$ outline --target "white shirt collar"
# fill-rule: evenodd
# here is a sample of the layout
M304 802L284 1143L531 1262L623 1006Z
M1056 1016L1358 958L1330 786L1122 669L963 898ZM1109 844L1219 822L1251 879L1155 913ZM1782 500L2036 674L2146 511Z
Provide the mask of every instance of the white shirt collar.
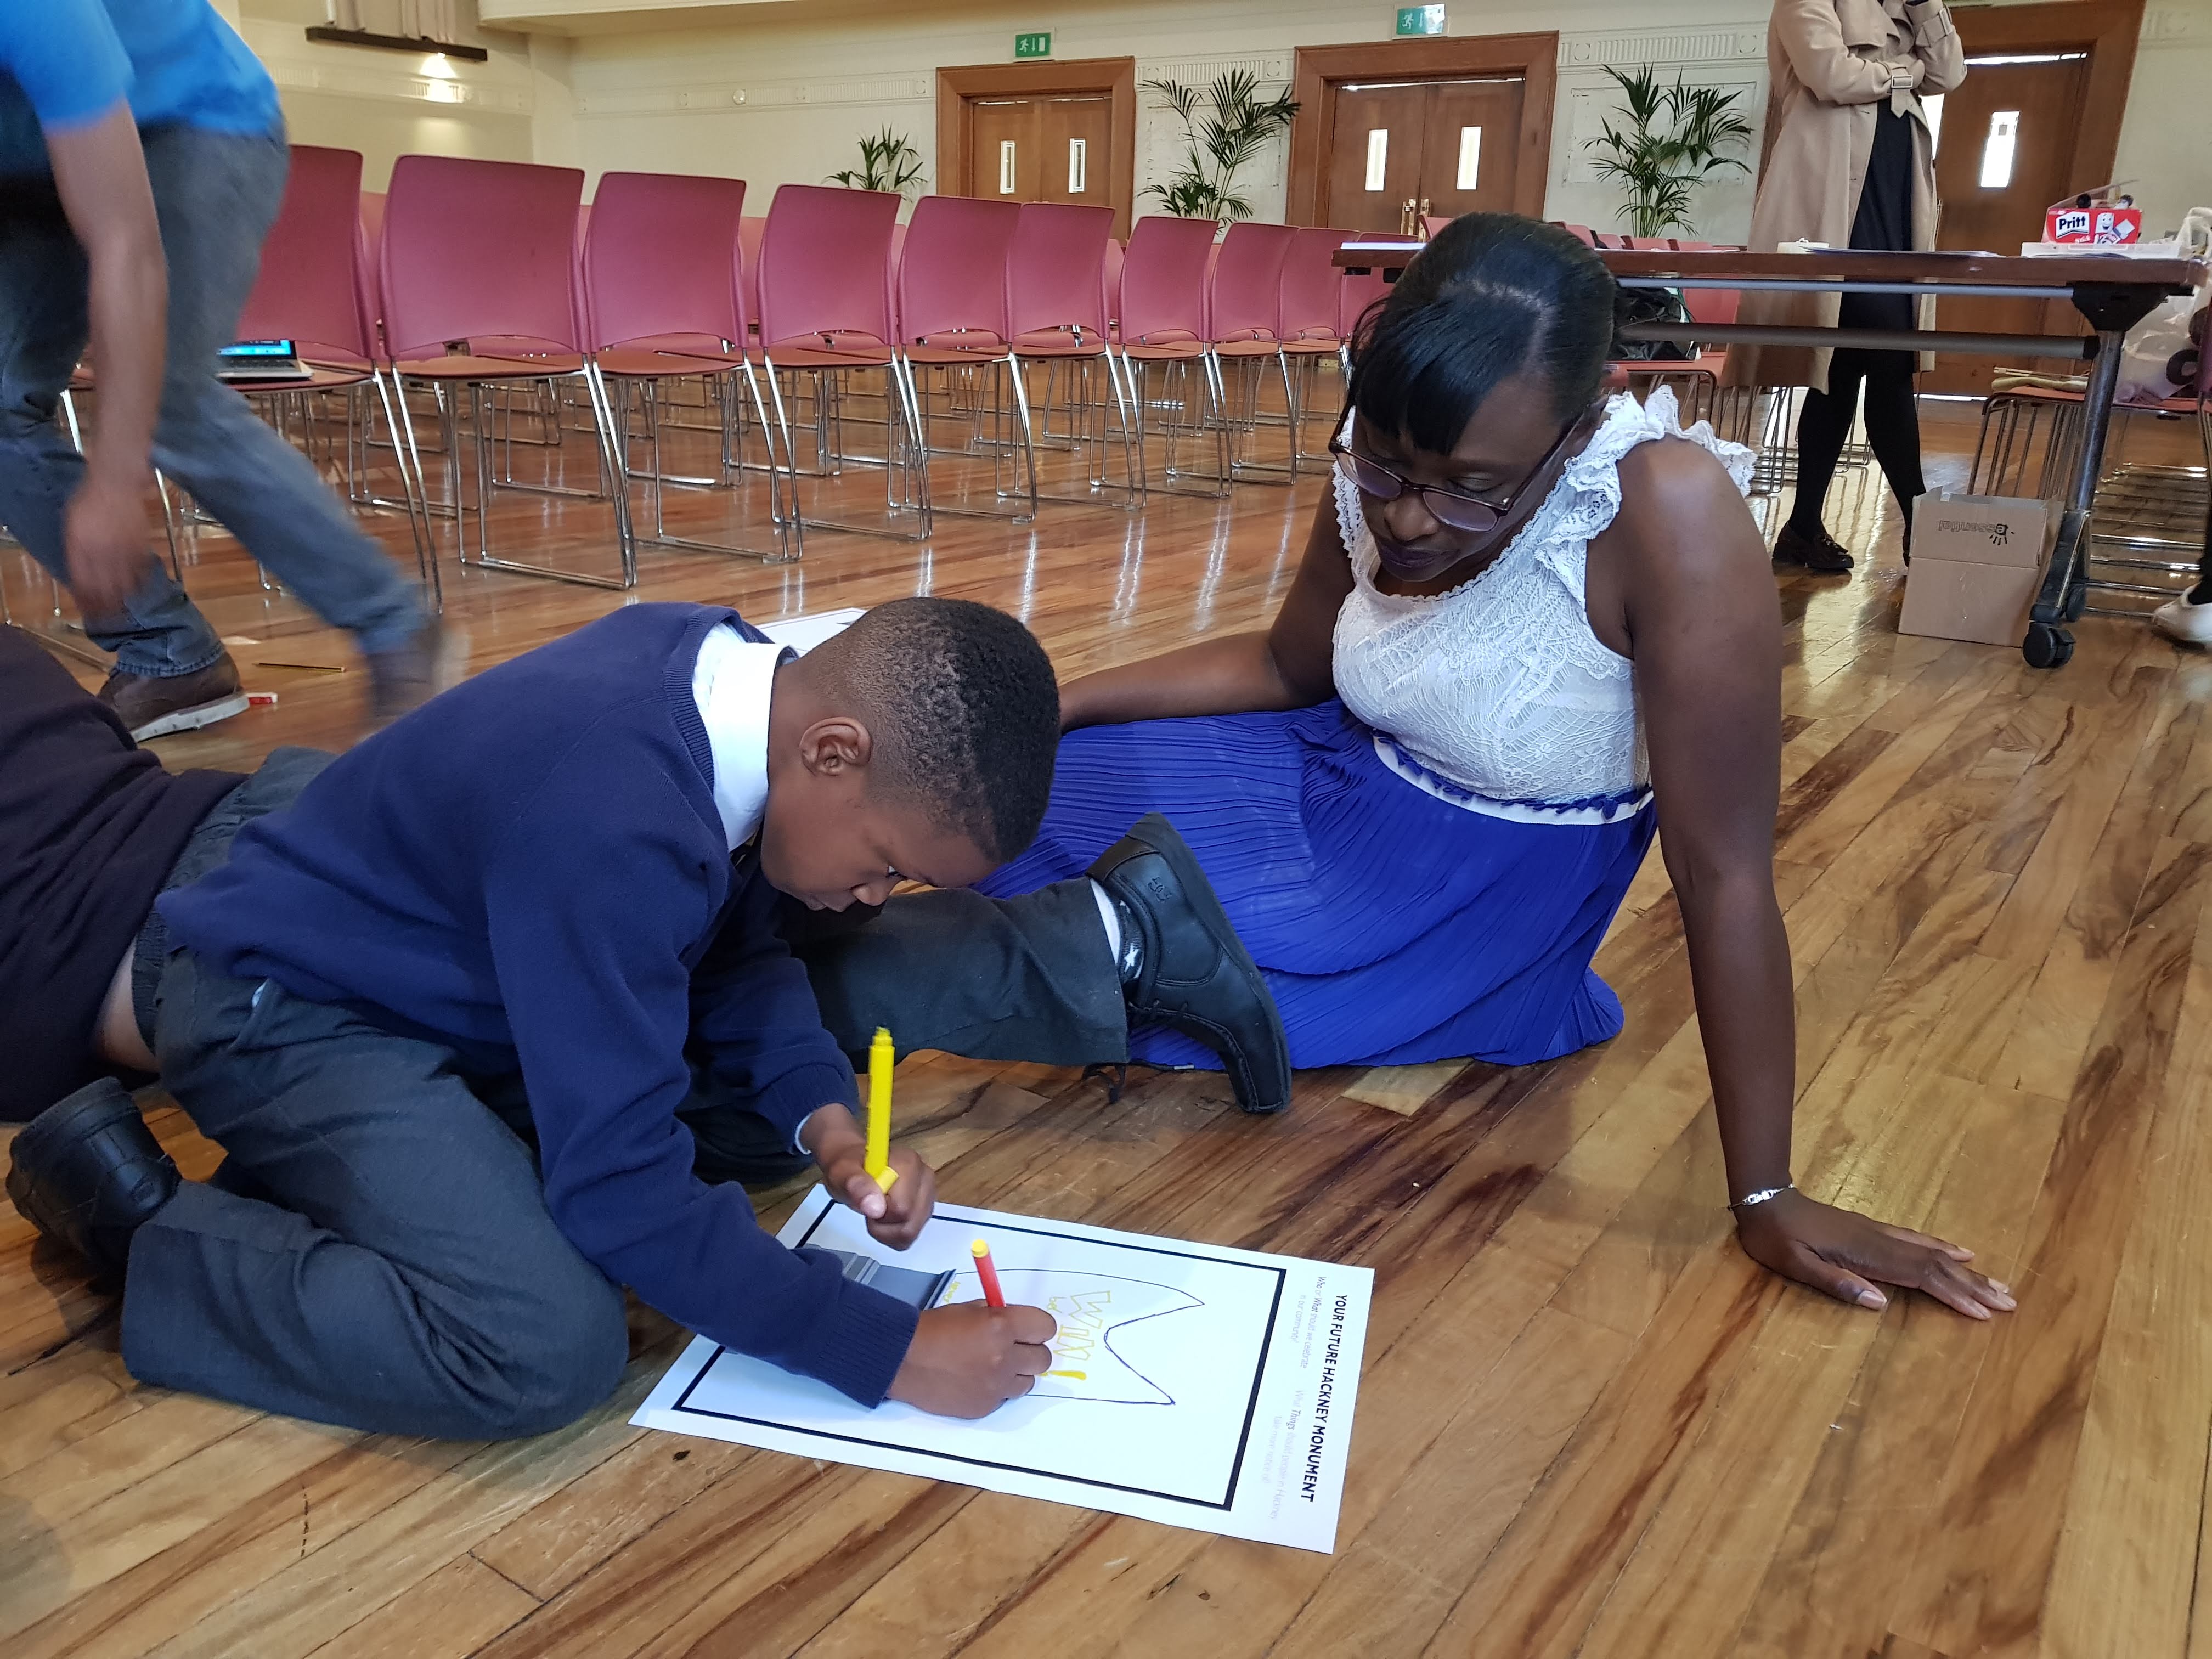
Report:
M778 664L797 653L775 643L757 644L746 640L726 623L711 629L701 641L692 684L694 701L707 732L713 769L712 794L732 852L758 833L768 797L768 735L773 678Z

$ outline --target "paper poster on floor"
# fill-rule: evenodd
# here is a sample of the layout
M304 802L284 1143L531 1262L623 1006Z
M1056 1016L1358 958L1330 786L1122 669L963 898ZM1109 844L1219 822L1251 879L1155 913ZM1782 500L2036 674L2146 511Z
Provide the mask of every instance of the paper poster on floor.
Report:
M637 1425L830 1461L923 1476L1324 1553L1333 1552L1371 1291L1371 1270L939 1204L918 1242L902 1254L874 1243L861 1219L816 1188L779 1235L784 1244L832 1249L845 1256L847 1274L923 1307L980 1299L972 1241L988 1243L1008 1301L1044 1307L1060 1323L1050 1368L1032 1393L976 1421L936 1418L894 1401L866 1410L827 1387L696 1338L632 1419Z

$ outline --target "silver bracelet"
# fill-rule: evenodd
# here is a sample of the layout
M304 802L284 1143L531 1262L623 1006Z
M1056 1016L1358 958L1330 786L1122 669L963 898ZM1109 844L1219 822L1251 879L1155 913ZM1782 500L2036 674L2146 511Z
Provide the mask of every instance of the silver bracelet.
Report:
M1727 1207L1732 1211L1740 1211L1765 1203L1796 1189L1794 1182L1786 1182L1782 1185L1753 1192L1730 1202Z

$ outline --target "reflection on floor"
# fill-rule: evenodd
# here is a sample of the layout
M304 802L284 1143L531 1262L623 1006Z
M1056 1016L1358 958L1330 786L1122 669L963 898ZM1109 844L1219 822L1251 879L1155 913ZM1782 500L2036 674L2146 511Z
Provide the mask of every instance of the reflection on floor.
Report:
M1071 1073L918 1057L901 1067L902 1127L957 1200L1373 1265L1379 1279L1338 1553L1310 1557L902 1478L633 1431L623 1420L681 1341L656 1315L637 1314L635 1361L617 1398L570 1431L513 1445L417 1443L345 1434L135 1386L117 1360L115 1304L0 1213L0 1646L31 1656L750 1655L1656 1655L2185 1654L2195 1627L2212 1371L2212 666L2131 623L2089 618L2069 668L2039 675L2010 650L1899 636L1895 511L1869 472L1838 482L1829 523L1866 557L1852 579L1782 579L1791 645L1778 872L1799 975L1798 1178L1810 1189L1971 1243L2021 1297L2018 1315L1983 1328L1906 1297L1881 1317L1827 1304L1759 1273L1731 1247L1678 913L1658 860L1647 863L1599 959L1629 1011L1619 1040L1548 1066L1308 1073L1284 1118L1243 1119L1212 1075L1140 1075L1118 1102ZM633 598L726 600L763 619L930 592L987 599L1024 616L1069 672L1266 622L1291 577L1322 489L1313 477L1212 501L1156 495L1143 513L1057 506L1028 526L945 516L927 547L816 532L796 566L644 548L632 596L442 566L447 605L484 667ZM185 575L274 706L159 746L172 765L246 765L278 743L346 744L360 732L361 678L347 643L266 591L225 536L189 536ZM528 556L611 568L605 502L514 495L495 514L496 538ZM1930 405L1931 480L1964 484L1974 427L1955 405ZM7 549L0 586L18 620L49 613L45 580ZM671 527L728 534L724 495L675 491ZM153 1121L194 1176L217 1155L154 1095ZM823 489L820 511L880 506L880 475L857 470Z

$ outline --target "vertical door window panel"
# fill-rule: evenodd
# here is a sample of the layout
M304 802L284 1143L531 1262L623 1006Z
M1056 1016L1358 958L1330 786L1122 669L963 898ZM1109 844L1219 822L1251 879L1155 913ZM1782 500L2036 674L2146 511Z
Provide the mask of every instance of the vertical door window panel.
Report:
M2012 180L2017 143L2020 111L2000 111L1992 112L1989 133L1984 143L1979 174L1979 185L1984 190L2003 190L2008 188Z
M1368 192L1379 192L1384 191L1387 171L1389 131L1386 127L1370 130L1368 138L1364 188Z
M1068 143L1068 194L1079 195L1086 192L1087 141L1082 138L1071 138Z
M1001 141L1000 146L1000 194L1014 194L1017 189L1017 142L1010 139Z
M1455 188L1462 191L1472 191L1479 189L1482 130L1479 125L1461 127Z

